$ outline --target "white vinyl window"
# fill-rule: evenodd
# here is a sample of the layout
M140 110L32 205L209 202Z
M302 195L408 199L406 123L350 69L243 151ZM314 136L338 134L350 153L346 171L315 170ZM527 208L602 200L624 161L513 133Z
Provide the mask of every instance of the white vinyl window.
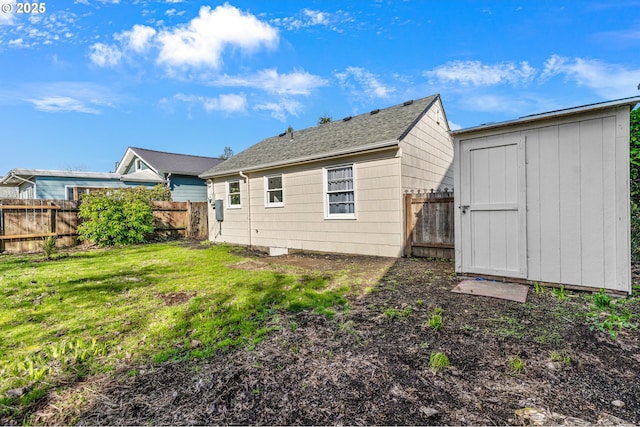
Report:
M284 206L283 191L283 178L281 174L280 175L266 176L264 177L265 183L265 207L280 207Z
M227 181L227 208L241 208L240 180L238 180L234 181Z
M355 197L354 174L354 165L338 166L324 169L325 203L325 217L333 219L355 219Z

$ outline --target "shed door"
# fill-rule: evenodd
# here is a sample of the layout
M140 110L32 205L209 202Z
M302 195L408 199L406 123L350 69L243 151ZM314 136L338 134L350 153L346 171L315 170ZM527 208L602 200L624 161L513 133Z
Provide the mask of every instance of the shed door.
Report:
M462 265L464 272L514 277L526 277L527 269L526 246L526 194L525 171L525 148L524 137L518 136L501 135L477 140L461 142L462 159L460 198L461 221Z

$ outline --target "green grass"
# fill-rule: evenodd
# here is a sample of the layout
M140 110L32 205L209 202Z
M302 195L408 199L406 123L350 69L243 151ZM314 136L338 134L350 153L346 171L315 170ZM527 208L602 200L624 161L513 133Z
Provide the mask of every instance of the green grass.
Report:
M517 355L512 356L508 357L507 362L508 363L511 374L516 375L520 375L524 370L524 366L525 368L524 361Z
M0 412L18 419L26 414L26 407L48 391L101 372L107 372L141 359L157 362L208 357L217 352L240 346L252 348L271 331L282 328L277 313L281 310L297 311L312 310L331 317L335 308L346 304L345 295L351 291L345 287L335 289L326 277L313 272L247 271L231 266L245 259L232 253L232 248L218 245L195 250L184 247L177 243L165 243L114 249L71 253L55 260L43 260L41 256L0 255ZM191 298L179 304L166 305L161 297L179 292L187 293ZM8 390L18 391L17 396L7 397Z
M431 370L435 373L442 369L450 367L450 361L447 355L441 352L434 352L430 354L429 363Z

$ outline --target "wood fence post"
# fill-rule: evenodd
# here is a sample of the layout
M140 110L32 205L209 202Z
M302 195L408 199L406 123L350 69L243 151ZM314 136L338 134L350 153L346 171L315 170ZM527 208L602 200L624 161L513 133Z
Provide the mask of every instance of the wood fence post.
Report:
M410 257L412 256L412 245L413 225L412 193L406 193L404 194L405 228L405 246L403 252L405 256Z
M191 201L187 201L186 210L186 215L185 228L186 226L185 234L185 238L189 238L192 237L193 233L192 226L192 203Z

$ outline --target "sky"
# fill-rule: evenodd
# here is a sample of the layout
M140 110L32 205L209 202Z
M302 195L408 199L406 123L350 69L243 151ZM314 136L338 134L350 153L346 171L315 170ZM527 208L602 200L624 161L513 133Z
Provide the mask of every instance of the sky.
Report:
M229 1L145 0L51 0L41 3L0 0L0 176L18 168L111 172L129 146L187 154L217 157L229 146L236 154L265 138L282 133L290 126L295 130L317 125L319 118L328 116L335 120L439 93L452 130L514 119L521 116L640 95L640 0L523 1L389 0L356 1L312 0Z

